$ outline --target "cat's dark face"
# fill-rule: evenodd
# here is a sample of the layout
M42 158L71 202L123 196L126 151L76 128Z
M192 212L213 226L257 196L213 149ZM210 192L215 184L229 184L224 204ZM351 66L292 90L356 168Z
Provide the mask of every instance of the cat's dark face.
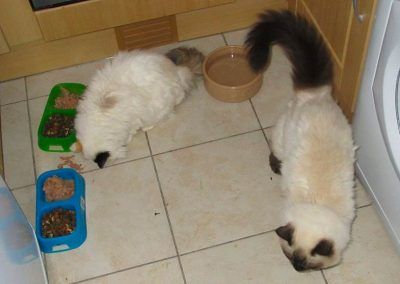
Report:
M101 152L97 154L94 160L94 162L100 167L98 168L103 168L106 162L110 156L110 154L107 150L106 152Z

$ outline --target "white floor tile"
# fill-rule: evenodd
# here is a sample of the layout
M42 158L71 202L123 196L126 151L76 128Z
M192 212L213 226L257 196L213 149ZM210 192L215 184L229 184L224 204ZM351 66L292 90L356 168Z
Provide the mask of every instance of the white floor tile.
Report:
M23 78L7 81L0 83L0 104L2 105L21 101L26 99L25 79Z
M183 278L179 266L178 262L176 258L159 262L127 270L106 276L83 282L85 284L110 284L114 283L123 284L130 284L135 283L140 284L151 283L176 284L183 283Z
M174 48L182 46L189 47L195 47L205 55L217 48L225 45L224 39L223 39L222 35L215 35L207 37L206 37L190 40L174 43L166 45L160 47L152 48L153 51L158 52L163 54Z
M282 206L280 192L276 185L267 163L269 152L267 145L261 131L244 135L160 155L155 157L156 164L171 220L174 233L180 253L191 251L273 229L279 225L279 214Z
M206 283L210 284L233 283L266 283L270 284L293 283L302 283L306 284L317 283L323 284L324 282L321 272L317 271L305 273L297 273L281 251L278 239L273 232L267 234L253 237L186 255L181 258L183 267L188 283Z
M22 188L12 191L12 192L18 203L21 208L32 226L35 227L35 223L36 201L36 187L34 186L30 186Z
M199 82L197 89L192 92L181 105L177 107L175 113L169 118L153 129L148 132L149 138L153 153L157 153L192 145L257 129L261 128L260 127L249 101L232 104L218 101L207 94L202 82Z
M33 163L29 125L29 121L27 107L27 101L17 103L8 105L1 107L1 130L3 146L4 164L5 179L8 185L12 189L17 187L21 187L33 184L35 182L35 178L33 168Z
M365 284L369 283L373 284L378 283L392 284L399 283L400 275L400 256L397 254L396 250L384 228L373 206L369 206L358 210L357 214L358 216L354 223L353 229L352 240L348 249L345 253L343 263L336 267L323 271L329 284L342 283L356 283Z
M30 76L26 78L28 98L34 98L49 95L50 92L53 86L59 83L70 82L77 83L88 84L91 78L99 68L103 66L106 60L100 60L93 62L61 69L51 71L43 73Z
M161 197L158 187L151 159L147 159L116 166L85 174L86 188L86 199L88 236L86 241L80 248L65 252L46 255L47 265L50 283L68 283L90 278L176 255Z
M246 29L243 29L235 31L224 33L224 36L226 40L228 45L244 45L245 40L246 36L250 29L250 28Z

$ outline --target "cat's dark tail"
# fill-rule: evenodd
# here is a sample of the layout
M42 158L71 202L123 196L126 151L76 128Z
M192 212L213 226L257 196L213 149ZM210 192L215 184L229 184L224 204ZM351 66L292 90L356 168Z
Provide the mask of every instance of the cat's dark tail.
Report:
M201 75L202 73L202 64L204 60L204 55L198 50L195 48L179 47L169 51L169 52L165 54L167 58L168 58L172 61L177 65L181 66L185 66L189 68L194 74Z
M277 44L283 47L292 65L292 77L295 89L304 89L318 87L332 83L333 75L332 63L329 52L326 46L316 28L304 18L293 14L289 11L268 11L260 16L260 21L255 24L247 36L246 43L248 50L248 59L253 70L258 72L264 69L269 61L271 52L272 45Z

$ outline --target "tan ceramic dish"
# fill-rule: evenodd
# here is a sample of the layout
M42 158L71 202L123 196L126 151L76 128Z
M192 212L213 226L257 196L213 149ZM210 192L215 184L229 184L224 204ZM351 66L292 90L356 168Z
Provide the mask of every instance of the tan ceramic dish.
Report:
M226 46L215 50L208 55L205 59L202 68L203 68L204 82L206 89L210 95L219 100L226 102L241 102L250 98L256 94L261 87L263 77L261 73L254 73L250 68L247 62L245 50L243 46Z

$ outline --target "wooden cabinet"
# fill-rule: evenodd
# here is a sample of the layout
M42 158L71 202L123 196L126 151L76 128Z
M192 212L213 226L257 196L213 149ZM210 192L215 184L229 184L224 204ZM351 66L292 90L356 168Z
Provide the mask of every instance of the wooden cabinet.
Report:
M162 44L177 40L184 40L245 28L249 26L255 22L259 13L267 9L287 9L289 0L91 0L43 10L35 12L31 10L28 0L0 0L0 81L2 81L96 60L112 56L122 48L128 48L145 47L156 42Z
M32 11L28 0L0 0L0 27L9 46L10 47L19 45L35 41L41 39L42 35L34 13Z
M138 0L99 0L95 1L88 1L35 12L45 39L49 41L73 36L132 23L190 11L233 2L235 0Z
M289 7L298 13L305 16L317 27L325 41L331 53L334 63L335 78L334 85L334 95L338 103L349 120L351 120L355 105L358 92L371 29L377 0L358 0L359 8L359 13L364 15L363 21L359 21L355 15L351 0L337 0L333 1L329 0L289 0Z
M1 31L0 29L0 54L6 53L9 52L9 48L7 43L4 37L2 32Z

